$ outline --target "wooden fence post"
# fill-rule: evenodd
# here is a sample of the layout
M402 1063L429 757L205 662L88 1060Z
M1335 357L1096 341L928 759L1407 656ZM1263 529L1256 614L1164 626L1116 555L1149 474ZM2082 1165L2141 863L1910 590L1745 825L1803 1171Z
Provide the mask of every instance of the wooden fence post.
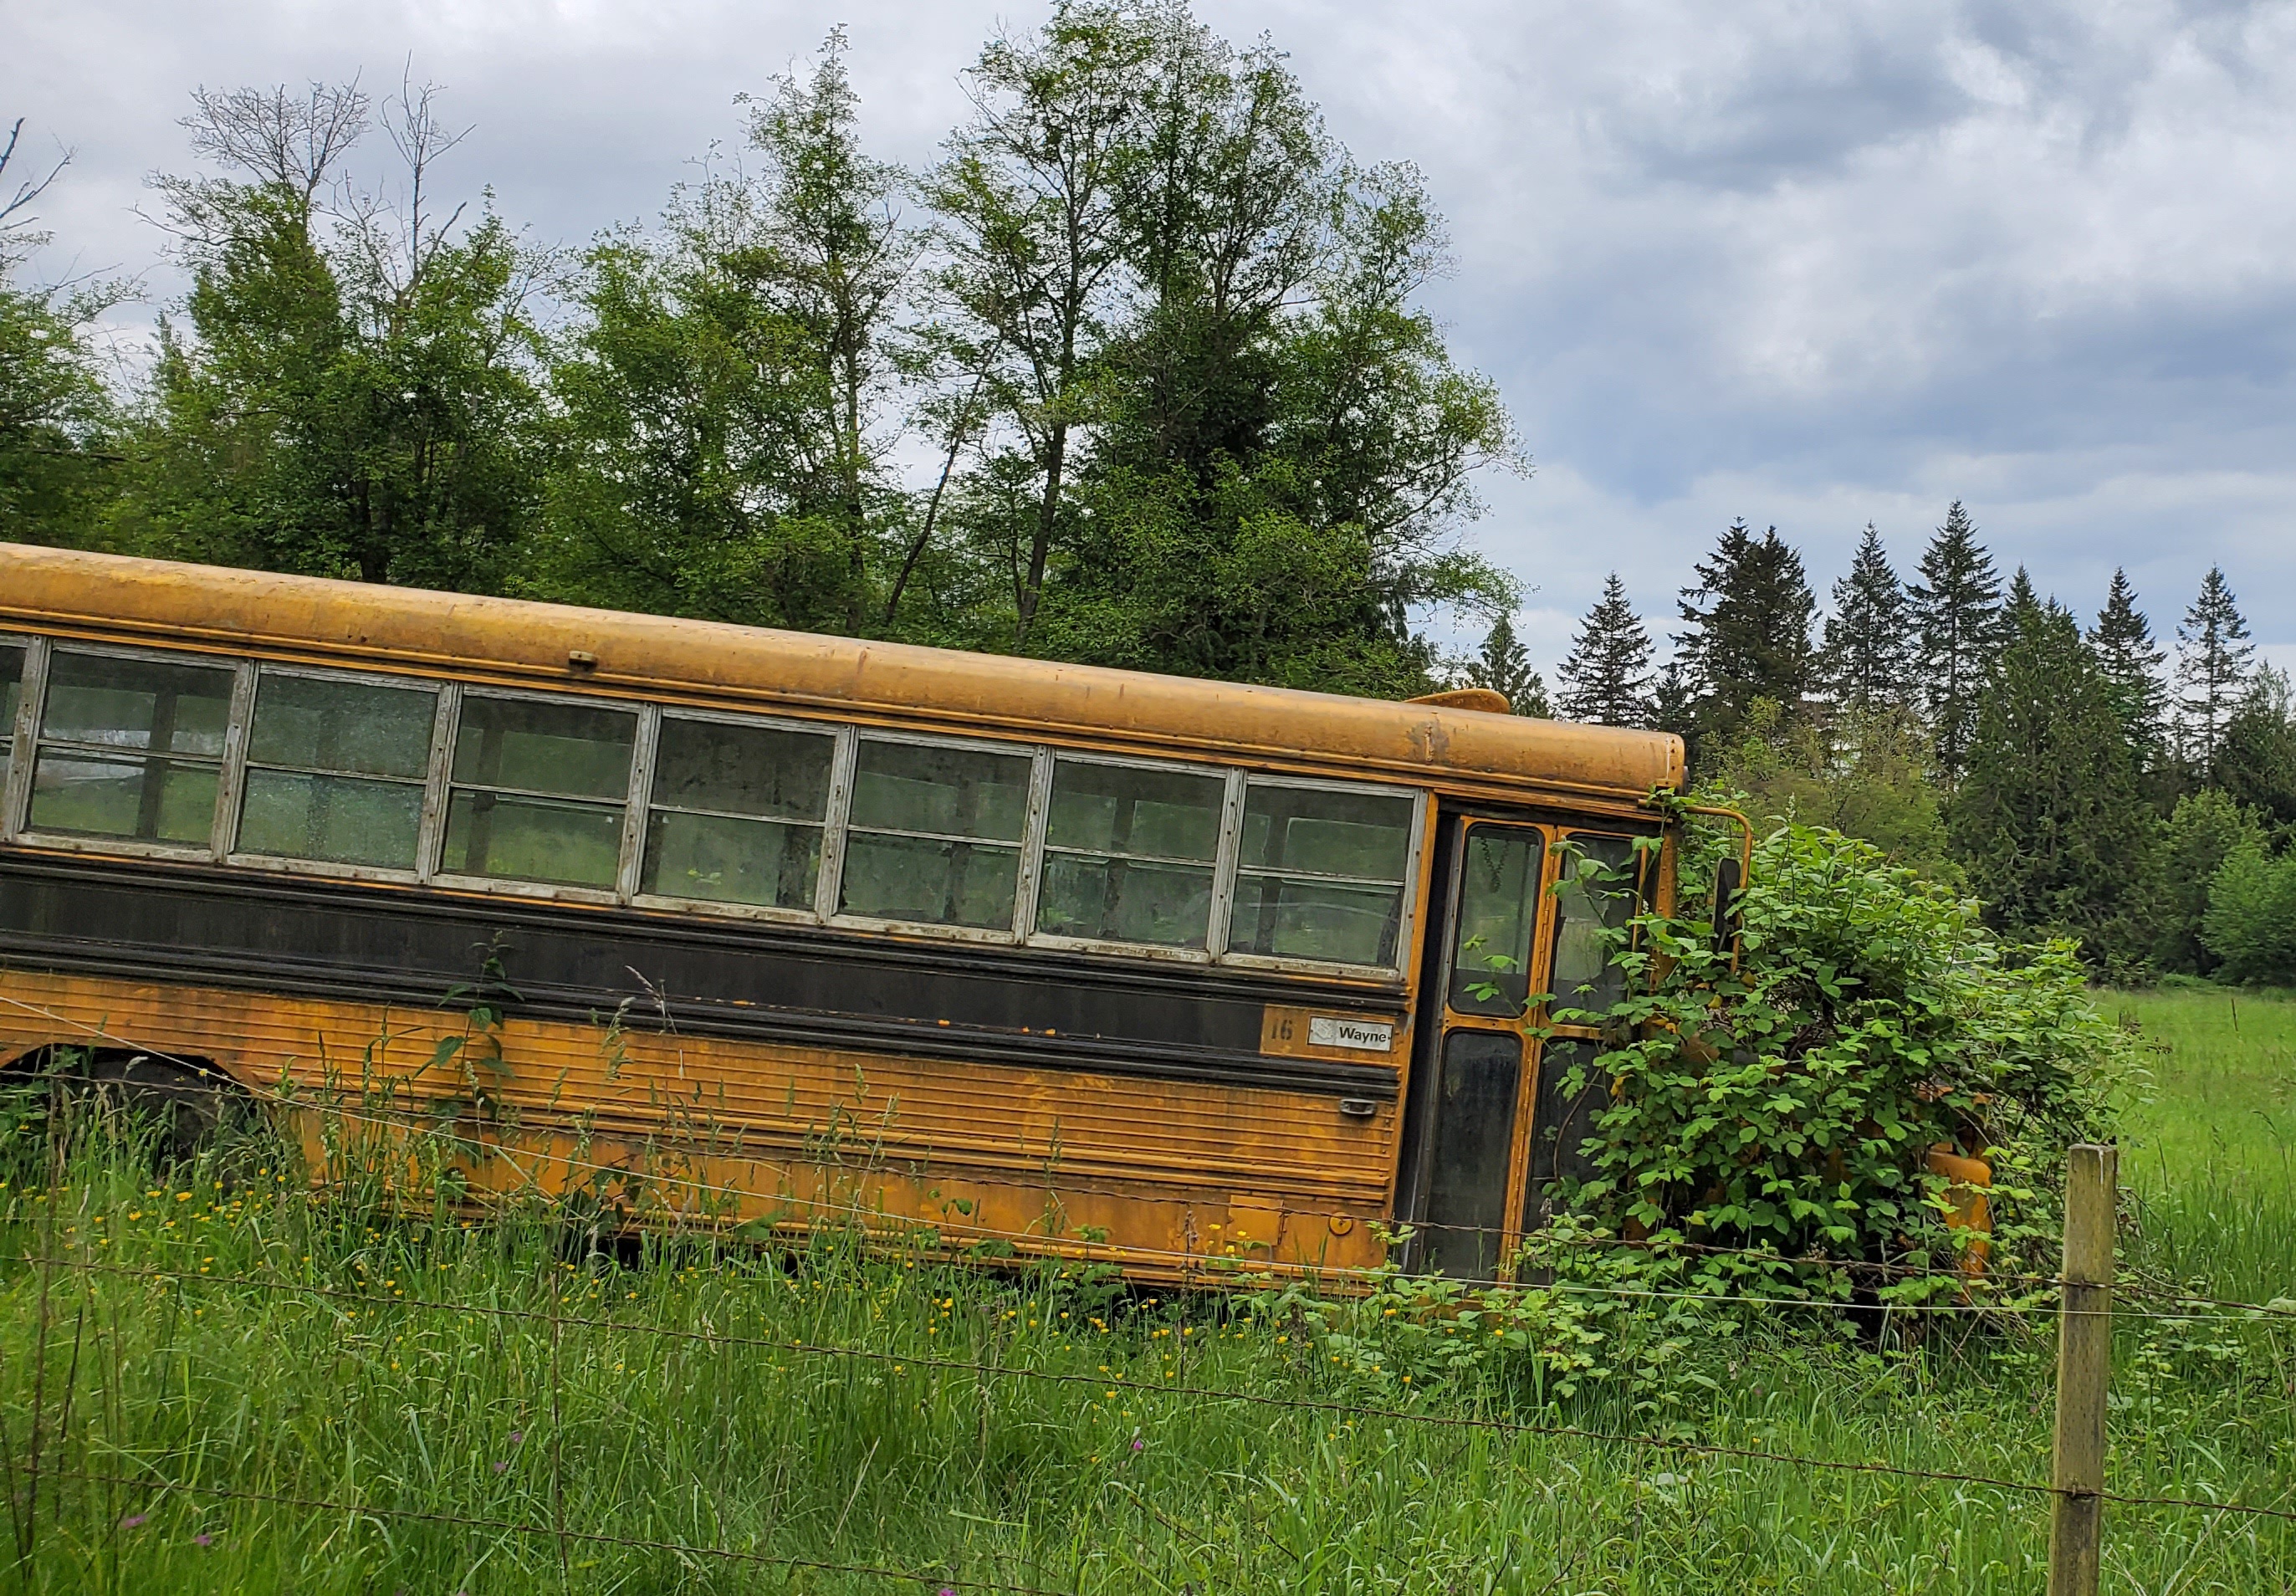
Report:
M2064 1215L2057 1399L2053 1461L2054 1510L2050 1551L2049 1596L2095 1596L2099 1585L2107 1394L2112 1345L2111 1289L2114 1268L2117 1189L2117 1148L2087 1143L2070 1149Z

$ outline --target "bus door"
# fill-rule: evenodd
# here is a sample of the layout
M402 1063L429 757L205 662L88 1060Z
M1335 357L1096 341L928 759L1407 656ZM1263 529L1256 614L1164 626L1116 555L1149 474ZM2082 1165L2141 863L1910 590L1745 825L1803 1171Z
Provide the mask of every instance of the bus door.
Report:
M1441 912L1431 919L1416 1042L1406 1160L1411 1200L1402 1206L1416 1232L1406 1266L1479 1281L1501 1278L1525 1232L1545 1223L1547 1187L1559 1175L1592 1174L1578 1150L1607 1083L1590 1078L1574 1093L1567 1083L1573 1066L1592 1061L1600 1034L1591 1024L1561 1025L1545 1044L1531 1031L1549 1016L1529 1000L1551 990L1557 1010L1607 1008L1624 978L1608 964L1598 931L1631 913L1633 894L1580 883L1572 855L1552 847L1559 835L1614 868L1632 861L1630 839L1509 822L1449 815L1439 833L1437 864Z

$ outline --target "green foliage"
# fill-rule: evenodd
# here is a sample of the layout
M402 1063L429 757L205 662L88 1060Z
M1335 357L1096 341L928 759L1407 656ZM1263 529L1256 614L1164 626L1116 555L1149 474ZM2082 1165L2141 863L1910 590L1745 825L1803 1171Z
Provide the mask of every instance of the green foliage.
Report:
M2078 938L2087 959L2100 968L2130 968L2152 951L2149 916L2155 821L2140 798L2135 753L2123 734L2119 701L2069 612L2030 601L2014 609L1995 677L1980 704L1960 788L1952 798L1948 829L1972 890L1986 902L1988 922L2013 938Z
M1810 634L1816 609L1799 554L1770 528L1758 539L1742 519L1726 530L1713 552L1695 566L1696 583L1683 590L1679 611L1687 630L1674 638L1692 694L1693 763L1702 770L1715 749L1737 734L1748 708L1759 700L1773 700L1793 714L1816 684L1816 659Z
M1863 712L1849 708L1788 718L1780 705L1764 700L1752 706L1741 736L1721 750L1711 782L1722 791L1744 795L1748 813L1766 823L1798 823L1831 828L1872 843L1894 863L1910 865L1932 880L1957 885L1960 870L1950 855L1939 796L1930 779L1930 747L1925 726L1909 708L1880 706Z
M1611 571L1601 595L1584 618L1570 654L1558 671L1559 708L1566 718L1619 726L1649 725L1653 709L1649 697L1651 640L1628 598L1620 573Z
M2217 749L2213 773L2217 785L2233 802L2255 808L2285 835L2296 831L2296 708L2286 674L2267 666L2256 670L2239 707L2227 722Z
M887 415L894 376L893 323L914 266L917 241L895 218L901 174L861 152L841 35L832 35L809 79L785 78L753 112L750 143L761 166L717 173L675 196L658 237L626 233L589 250L579 280L584 316L551 381L562 411L542 569L528 585L542 595L721 620L851 634L874 627L906 512L884 457L894 427Z
M90 340L95 317L127 295L117 285L86 285L71 290L20 284L16 279L29 254L48 236L22 225L26 209L62 172L61 164L44 177L20 181L0 206L0 540L73 544L92 542L114 487L119 416ZM16 162L24 123L19 119L0 147L0 180Z
M1907 708L1918 700L1915 670L1917 641L1914 634L1910 602L1871 521L1861 536L1849 572L1836 581L1833 591L1833 612L1826 620L1819 670L1835 703L1857 716Z
M1495 691L1507 698L1513 714L1546 719L1554 714L1541 674L1530 667L1528 651L1517 638L1510 616L1503 612L1494 620L1476 657L1465 664L1462 673L1465 685Z
M2089 1004L2081 966L2068 943L2022 950L1997 941L1968 903L1851 838L1794 824L1763 840L1742 899L1742 949L1734 967L1702 919L1646 914L1611 936L1639 989L1596 1019L1619 1039L1590 1068L1614 1079L1612 1104L1597 1116L1586 1150L1598 1174L1562 1197L1606 1226L1833 1258L1950 1261L1966 1235L1944 1226L1943 1182L1924 1171L1924 1157L1940 1143L1983 1154L1996 1167L1995 1238L2003 1254L2031 1263L2048 1226L2038 1190L2068 1140L2110 1134L2112 1093L2127 1074L2121 1036Z
M2200 930L2202 945L2222 962L2218 975L2226 981L2286 986L2296 985L2296 850L2272 857L2253 830L2237 837L2210 882L2207 910Z
M2220 869L2235 853L2261 853L2264 838L2257 816L2220 790L2202 789L2180 799L2161 830L2154 873L2161 885L2157 914L2159 937L2152 955L2156 968L2164 973L2210 974L2220 962L2202 936L2213 883Z
M2212 566L2203 579L2199 593L2178 626L2177 676L2180 692L2177 705L2179 752L2186 765L2211 780L2227 723L2243 702L2255 651L2235 597L2220 567Z
M2123 569L2116 567L2105 602L2087 635L2102 672L2112 689L2126 737L2145 767L2159 763L2165 756L2164 694L2158 673L2166 657L2153 641L2147 618L2136 608L2135 593Z
M503 584L538 495L539 341L526 303L543 265L488 206L465 225L463 207L438 217L430 168L459 139L442 127L428 88L385 107L387 127L406 165L401 206L343 189L338 168L368 124L367 99L353 88L316 88L306 102L255 91L198 95L193 145L234 176L161 182L193 284L184 307L190 331L166 326L118 542L152 552L318 575L482 591Z
M1976 528L1957 499L1925 552L1919 569L1921 579L1907 589L1919 639L1917 655L1939 776L1948 790L1958 782L1979 716L1979 708L2000 642L2000 586L1990 555L1976 539Z

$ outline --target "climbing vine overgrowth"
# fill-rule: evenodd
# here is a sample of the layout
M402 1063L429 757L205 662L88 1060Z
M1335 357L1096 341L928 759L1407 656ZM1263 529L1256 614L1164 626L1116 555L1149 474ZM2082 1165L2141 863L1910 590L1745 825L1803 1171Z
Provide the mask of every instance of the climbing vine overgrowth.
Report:
M1869 844L1823 828L1789 824L1758 843L1750 882L1736 896L1738 946L1717 937L1694 849L1676 914L1641 912L1609 932L1613 957L1631 972L1626 997L1600 1011L1572 1009L1573 994L1554 994L1552 1015L1603 1027L1610 1044L1577 1069L1566 1090L1611 1084L1583 1149L1593 1176L1558 1183L1555 1204L1620 1232L1837 1260L1948 1265L1976 1241L1973 1232L1948 1227L1949 1181L1926 1167L1932 1149L1981 1158L1993 1166L1990 1250L1997 1272L2039 1264L2054 1229L2047 1188L2068 1142L2110 1134L2120 1097L2138 1081L2128 1038L2092 1006L2072 944L2006 945L1981 925L1976 906L1887 859ZM1572 867L1590 890L1626 891L1628 886L1597 861L1581 856Z

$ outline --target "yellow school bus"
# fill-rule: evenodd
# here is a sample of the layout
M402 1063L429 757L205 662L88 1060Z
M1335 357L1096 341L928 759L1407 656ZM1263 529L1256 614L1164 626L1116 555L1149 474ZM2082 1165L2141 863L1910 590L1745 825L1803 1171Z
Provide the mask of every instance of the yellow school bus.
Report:
M1632 903L1577 884L1570 856L1636 866L1637 890L1670 907L1674 839L1649 798L1682 782L1684 749L1674 736L1510 716L1492 694L1397 703L582 609L0 544L0 1067L30 1070L70 1050L79 1068L165 1091L173 1076L221 1078L318 1139L324 1121L446 1125L472 1197L578 1187L638 1208L771 1230L850 1223L988 1255L1093 1256L1148 1281L1200 1278L1228 1269L1352 1272L1383 1261L1385 1228L1415 1226L1418 1265L1483 1279L1496 1273L1579 1142L1564 1078L1595 1034L1542 1027L1531 995L1568 990L1590 1008L1619 986L1599 933Z

